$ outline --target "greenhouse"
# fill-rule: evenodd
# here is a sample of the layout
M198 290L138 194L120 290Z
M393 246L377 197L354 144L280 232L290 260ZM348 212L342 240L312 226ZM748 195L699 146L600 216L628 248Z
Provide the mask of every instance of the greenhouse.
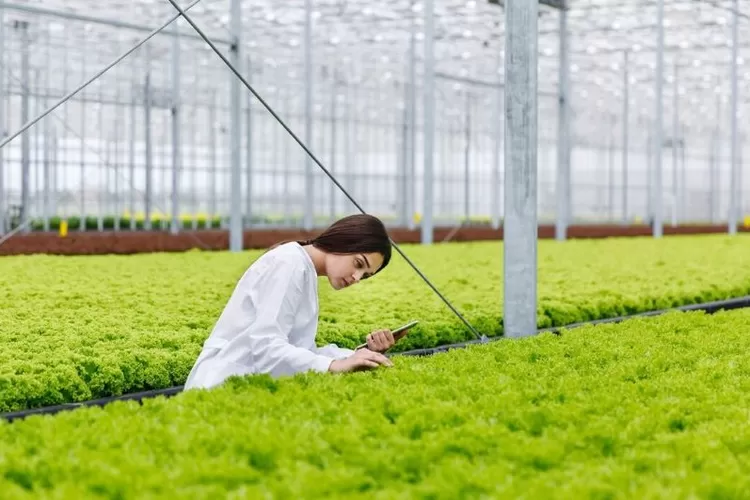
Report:
M320 498L744 498L750 490L750 357L750 173L746 167L750 8L738 0L316 0L0 0L0 449L0 490L3 498Z

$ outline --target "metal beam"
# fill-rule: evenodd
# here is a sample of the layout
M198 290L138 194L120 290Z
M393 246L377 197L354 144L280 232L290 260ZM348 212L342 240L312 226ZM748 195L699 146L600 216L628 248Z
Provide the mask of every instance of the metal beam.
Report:
M435 96L435 77L434 35L434 0L426 0L424 7L424 75L423 108L424 132L423 146L424 150L423 155L424 168L423 177L423 211L421 223L421 244L433 244L433 187L435 116L434 108Z
M567 0L539 0L539 5L543 5L562 10L567 10ZM498 5L504 7L507 0L488 0L488 4Z
M38 15L45 15L58 18L84 22L94 24L98 24L112 27L128 29L133 31L150 33L156 29L152 27L113 20L77 14L70 12L66 12L26 5L22 5L0 1L0 9L6 9ZM199 35L188 32L180 35L185 38L203 41ZM212 39L213 43L231 45L231 40L216 37ZM173 36L177 33L173 31L164 30L160 33L166 36Z
M230 175L231 190L230 195L230 218L229 222L230 232L229 251L235 253L243 250L243 240L241 186L241 128L242 124L240 113L241 103L240 80L230 74L230 142L231 146ZM241 60L242 9L240 0L231 0L230 7L231 30L234 43L232 44L230 54L231 61L235 68L240 69Z
M537 213L538 79L538 4L524 0L508 0L505 19L506 40L505 75L506 88L505 97L505 203L503 266L503 300L504 336L509 337L519 337L533 335L537 330Z

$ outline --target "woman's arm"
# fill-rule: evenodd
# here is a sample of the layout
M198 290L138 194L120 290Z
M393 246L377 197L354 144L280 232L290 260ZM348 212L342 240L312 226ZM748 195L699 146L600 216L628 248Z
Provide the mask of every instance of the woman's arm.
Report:
M248 272L248 276L243 278L235 293L239 294L237 307L228 319L242 330L225 348L243 357L236 362L252 366L254 372L270 374L274 376L294 374L311 370L325 373L334 359L328 351L316 352L289 344L288 336L293 326L296 312L302 298L302 289L303 269L296 263L274 258L270 258Z

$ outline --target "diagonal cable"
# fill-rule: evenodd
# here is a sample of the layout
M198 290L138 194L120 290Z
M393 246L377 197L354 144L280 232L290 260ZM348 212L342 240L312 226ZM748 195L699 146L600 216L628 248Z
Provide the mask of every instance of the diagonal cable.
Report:
M10 142L67 101L105 73L157 34L162 31L173 22L181 16L179 14L173 16L159 27L150 32L149 34L135 45L77 88L62 98L50 108L45 111L41 114L22 126L20 130L6 138L0 145L0 150ZM193 0L194 1L183 10L188 11L202 0Z
M224 55L220 51L177 3L176 0L168 0L172 5L221 59L234 74L263 105L323 171L355 206L364 214L366 213L363 208L359 205L330 172L322 164L318 159L262 98ZM481 335L437 289L417 267L401 250L391 238L390 243L415 271L477 338L484 341L488 338L484 335ZM240 50L238 46L236 50Z

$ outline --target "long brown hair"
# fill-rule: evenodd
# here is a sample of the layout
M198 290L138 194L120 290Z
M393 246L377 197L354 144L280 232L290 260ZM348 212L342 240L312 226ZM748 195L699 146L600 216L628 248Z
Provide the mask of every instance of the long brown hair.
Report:
M297 241L302 246L311 245L325 252L335 254L378 253L383 256L383 264L373 275L385 268L391 259L392 247L387 231L382 221L376 217L368 214L354 214L338 220L316 237L309 240ZM281 242L270 248L274 248L286 242Z

